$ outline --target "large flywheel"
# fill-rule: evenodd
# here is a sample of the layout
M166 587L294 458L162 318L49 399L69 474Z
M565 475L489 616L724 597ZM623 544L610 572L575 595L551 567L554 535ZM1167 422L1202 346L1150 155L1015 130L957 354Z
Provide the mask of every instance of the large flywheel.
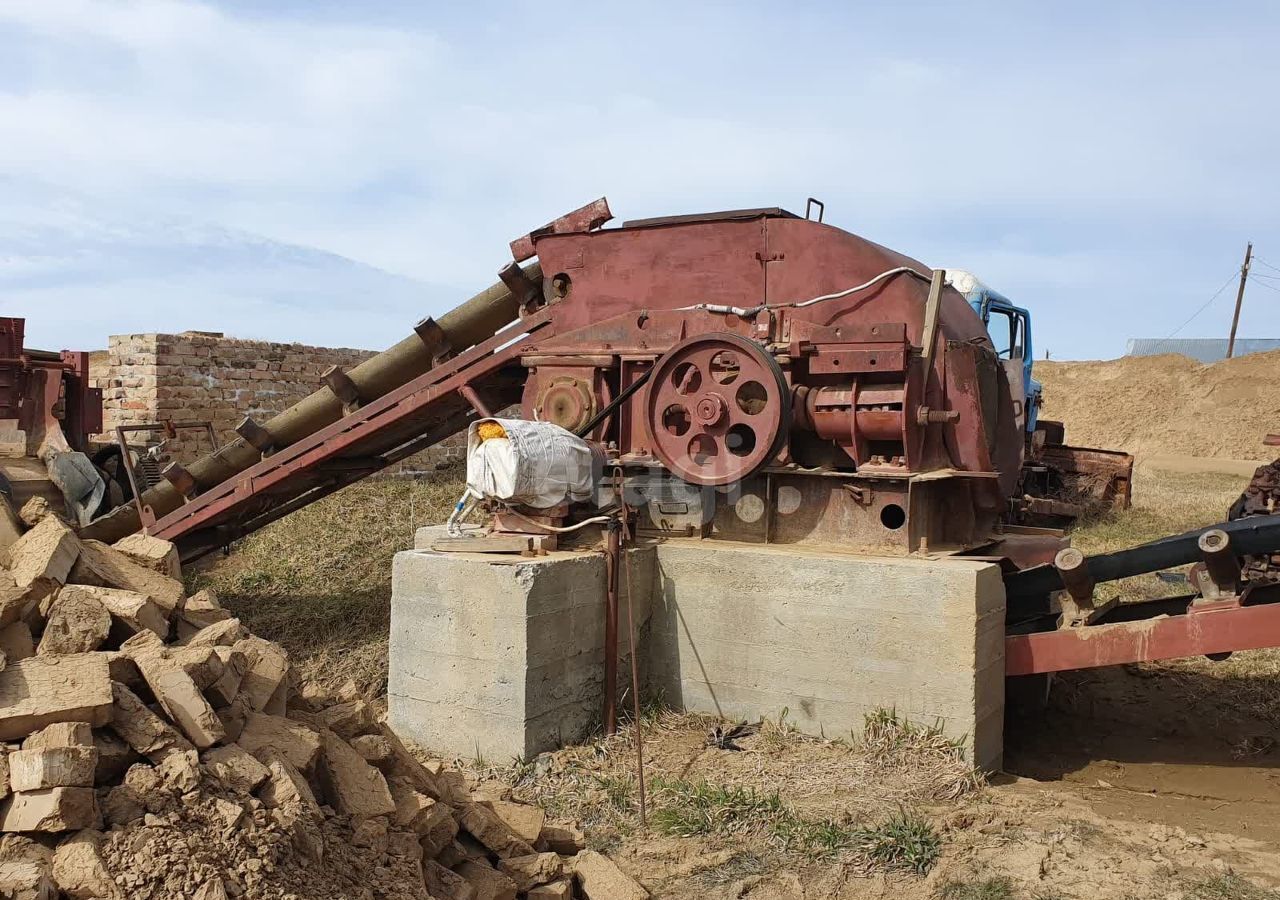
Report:
M644 409L652 448L658 457L673 473L687 482L703 485L725 485L745 478L777 454L790 419L790 391L777 361L753 341L727 332L692 337L678 344L658 360L647 388Z

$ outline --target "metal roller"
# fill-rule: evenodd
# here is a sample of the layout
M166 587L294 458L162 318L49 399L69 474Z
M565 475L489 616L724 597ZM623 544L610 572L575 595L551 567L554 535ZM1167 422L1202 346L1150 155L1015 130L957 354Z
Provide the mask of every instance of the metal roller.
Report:
M524 297L514 295L506 283L498 282L435 321L424 320L410 336L345 373L362 402L369 402L405 384L430 370L442 354L461 351L485 340L517 318ZM344 402L330 388L325 386L262 424L255 444L281 449L339 420L344 414ZM243 436L186 467L197 491L205 490L255 465L263 454ZM81 535L86 538L112 542L137 531L142 526L135 504L125 504L86 527ZM159 517L181 506L187 498L167 481L144 493L141 499ZM540 285L543 273L537 262L522 269L527 281Z

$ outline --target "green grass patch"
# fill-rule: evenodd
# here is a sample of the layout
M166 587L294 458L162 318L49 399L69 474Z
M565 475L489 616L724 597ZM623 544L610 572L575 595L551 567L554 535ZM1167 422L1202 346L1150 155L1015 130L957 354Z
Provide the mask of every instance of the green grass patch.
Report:
M1184 884L1183 888L1185 900L1280 900L1280 891L1260 887L1235 874L1227 874Z
M881 823L869 826L842 823L831 819L809 819L793 811L776 792L765 793L746 787L716 785L711 783L655 778L651 785L657 807L650 820L653 828L663 834L680 837L762 834L777 842L783 850L812 858L827 858L843 852L857 855L886 870L927 873L941 853L941 839L929 823L915 814L902 810Z

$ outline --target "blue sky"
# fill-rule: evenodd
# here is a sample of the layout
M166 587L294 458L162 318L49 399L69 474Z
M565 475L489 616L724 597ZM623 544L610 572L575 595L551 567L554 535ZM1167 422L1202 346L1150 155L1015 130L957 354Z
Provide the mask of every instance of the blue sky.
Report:
M31 344L103 347L108 333L195 328L282 340L378 348L493 281L511 238L603 194L620 218L766 205L801 209L810 194L827 202L827 220L938 266L964 267L1033 310L1037 347L1063 359L1121 355L1127 337L1169 335L1231 277L1250 238L1262 259L1279 268L1280 4L1072 3L422 3L3 0L0 20L0 311L27 316ZM1280 338L1280 270L1257 267L1240 333ZM1227 329L1235 289L1229 286L1178 336L1221 336Z

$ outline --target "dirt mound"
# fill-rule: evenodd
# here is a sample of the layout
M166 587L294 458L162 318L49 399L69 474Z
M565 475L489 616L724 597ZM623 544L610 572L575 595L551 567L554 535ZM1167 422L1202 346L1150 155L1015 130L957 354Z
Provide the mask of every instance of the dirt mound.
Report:
M1280 431L1280 350L1244 356L1208 365L1174 354L1146 357L1124 357L1116 360L1072 362L1036 361L1034 376L1044 384L1044 417L1065 422L1068 444L1123 449L1138 456L1175 455L1251 460L1271 459L1271 455L1261 442L1265 434Z

